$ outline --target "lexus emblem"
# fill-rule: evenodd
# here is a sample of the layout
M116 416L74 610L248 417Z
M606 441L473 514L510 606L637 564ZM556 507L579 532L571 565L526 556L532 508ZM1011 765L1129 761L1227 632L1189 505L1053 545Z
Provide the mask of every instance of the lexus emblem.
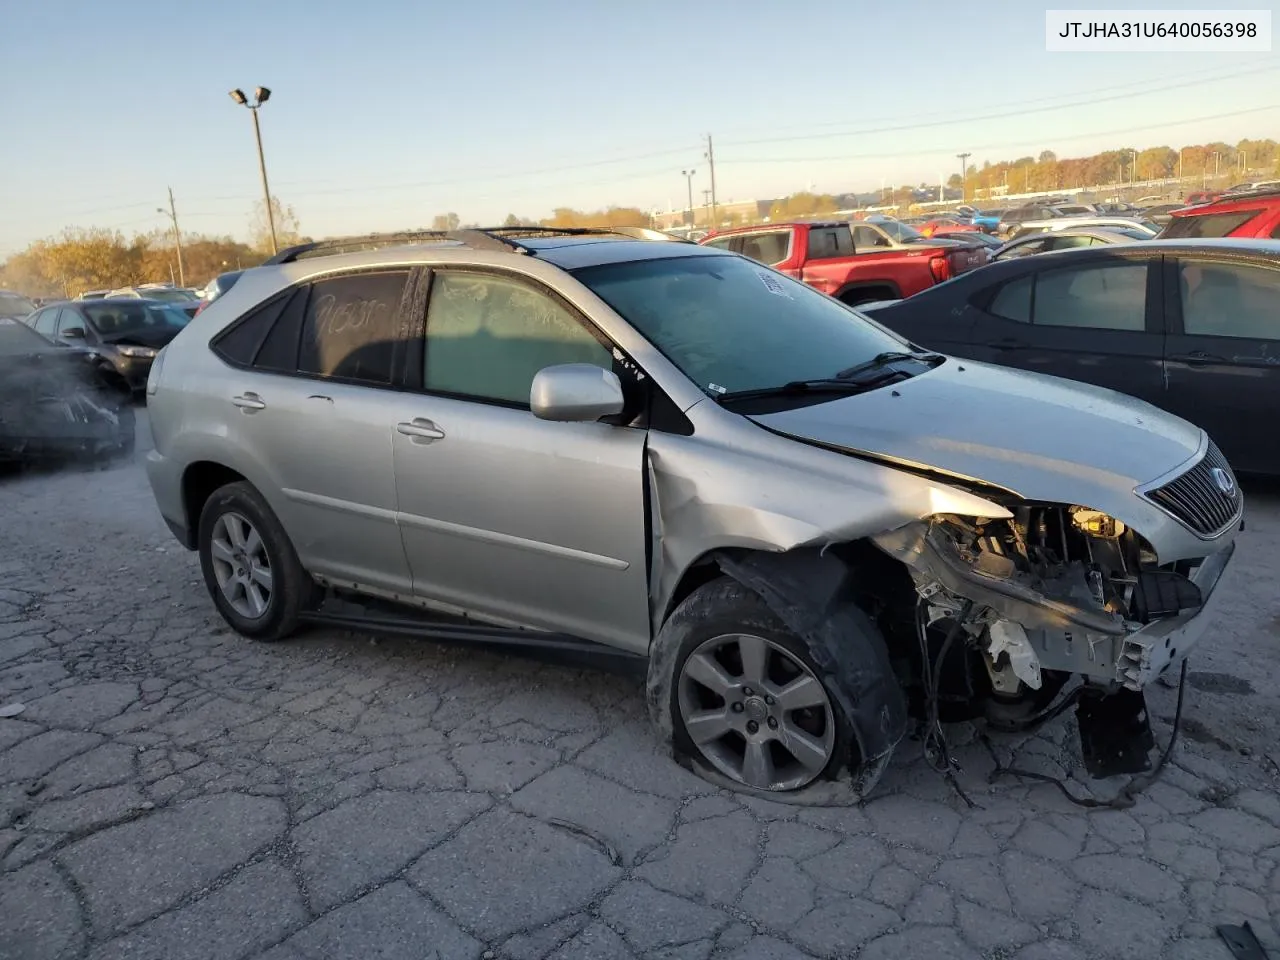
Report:
M1219 490L1226 496L1231 496L1234 494L1236 487L1235 481L1227 471L1220 467L1212 467L1211 474L1214 481Z

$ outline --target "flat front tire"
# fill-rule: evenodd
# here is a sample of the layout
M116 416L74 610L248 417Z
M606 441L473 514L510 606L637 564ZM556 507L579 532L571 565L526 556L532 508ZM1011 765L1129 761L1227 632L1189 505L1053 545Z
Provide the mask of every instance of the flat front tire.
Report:
M206 500L199 519L198 550L206 586L221 615L238 633L267 642L282 639L296 631L302 611L313 602L318 588L303 568L283 527L260 493L250 483L239 481L220 487Z
M661 734L669 738L675 751L703 764L730 780L752 791L783 792L799 790L823 778L833 778L851 759L852 729L829 685L834 681L813 659L806 642L787 629L760 597L736 581L724 577L699 588L675 610L654 641L647 686L651 718Z

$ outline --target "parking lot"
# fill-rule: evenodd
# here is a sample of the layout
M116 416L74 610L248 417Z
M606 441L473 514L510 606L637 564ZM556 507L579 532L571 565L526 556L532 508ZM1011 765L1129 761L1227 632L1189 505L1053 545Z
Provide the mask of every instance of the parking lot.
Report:
M14 715L0 722L0 958L460 958L948 958L1228 960L1214 925L1250 922L1268 948L1280 951L1280 596L1280 491L1254 488L1222 618L1191 662L1182 738L1164 775L1129 811L1085 811L1047 784L986 779L995 762L968 729L953 731L970 807L920 760L919 744L904 741L875 798L864 806L806 807L759 801L716 789L676 765L653 745L638 679L470 648L318 631L282 644L256 644L231 634L206 596L196 557L177 546L162 523L137 462L104 471L14 474L0 480L5 537L0 557L0 708ZM994 739L1000 760L1041 772L1081 777L1069 714L1034 737ZM1177 691L1158 684L1149 696L1158 741L1167 737ZM1093 784L1099 796L1114 795L1119 783Z

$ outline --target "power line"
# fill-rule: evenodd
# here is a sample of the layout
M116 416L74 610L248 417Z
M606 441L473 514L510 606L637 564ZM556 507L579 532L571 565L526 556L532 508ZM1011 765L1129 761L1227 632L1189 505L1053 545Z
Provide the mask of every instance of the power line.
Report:
M770 164L836 162L854 160L871 160L894 159L945 153L947 148L932 150L917 148L905 151L886 153L845 154L837 156L814 157L810 156L784 158L780 157L764 158L723 159L718 162L723 165ZM1280 103L1236 111L1216 113L1204 116L1143 126L1128 126L1109 130L1055 137L1052 142L1068 142L1104 136L1117 136L1127 133L1148 131L1280 109ZM968 145L972 151L1025 148L1027 140L981 145Z
M1015 107L1059 100L1093 96L1099 93L1106 93L1155 83L1160 85L1155 93L1170 88L1164 78L1147 78L1127 82L1123 84L1111 84L1089 91L1076 90L1070 93L1062 93L1010 102L1006 107ZM1266 68L1235 70L1215 76L1199 76L1206 73L1217 74L1221 68L1215 67L1191 71L1179 71L1179 79L1197 78L1195 82L1204 84L1211 83L1257 72L1265 72ZM774 127L779 130L794 129L820 129L844 125L845 121L832 121L824 123ZM926 117L933 116L950 117L951 111L938 111L921 115ZM882 118L870 118L872 122L877 122L881 119L890 120L891 116Z
M1154 93L1159 93L1203 84L1201 79L1174 84L1168 84L1157 90L1136 94L1131 93L1115 94L1102 97L1095 96L1069 103L1023 110L955 117L921 123L901 124L887 127L854 129L838 132L767 138L731 142L722 146L750 146L883 133L912 131L950 125L972 123L995 119L1005 119L1081 106L1087 106ZM1280 68L1273 65L1265 68L1240 72L1234 76L1242 76L1275 71Z

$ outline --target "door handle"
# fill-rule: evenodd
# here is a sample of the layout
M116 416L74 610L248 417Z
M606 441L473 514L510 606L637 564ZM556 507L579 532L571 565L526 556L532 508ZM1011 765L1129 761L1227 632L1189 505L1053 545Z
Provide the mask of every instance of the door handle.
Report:
M244 394L232 397L233 404L247 412L252 412L266 408L266 403L261 399L259 395L253 392L245 392Z
M994 349L1020 349L1025 348L1026 344L1019 340L1012 338L1003 338L1003 339L988 341L987 346Z
M1224 358L1201 351L1193 351L1187 354L1170 356L1168 359L1172 361L1186 363L1190 365L1203 365L1213 363L1220 363L1225 362Z
M411 438L413 443L430 443L445 437L445 433L433 422L425 418L416 418L411 421L402 421L397 424L397 432Z

